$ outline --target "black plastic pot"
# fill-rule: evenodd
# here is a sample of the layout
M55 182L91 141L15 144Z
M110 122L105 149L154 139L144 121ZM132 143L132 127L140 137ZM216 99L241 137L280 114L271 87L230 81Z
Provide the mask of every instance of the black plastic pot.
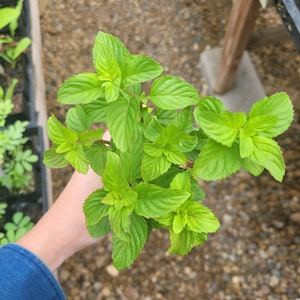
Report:
M45 167L43 163L43 153L44 149L43 144L43 132L41 126L33 126L26 129L25 134L29 139L29 140L26 146L30 148L34 154L38 155L38 161L33 165L34 171L34 175L33 179L34 183L34 187L33 190L25 194L15 195L17 194L10 194L6 189L6 193L3 188L0 197L0 202L4 202L8 204L7 212L5 216L5 220L10 220L13 214L18 211L22 211L26 215L30 216L34 222L37 222L46 211L48 209L47 186L46 175L46 171Z
M27 120L32 125L36 124L37 116L35 109L34 98L35 98L34 91L34 78L32 57L30 48L29 46L28 50L19 57L17 63L16 68L12 68L8 63L2 60L0 62L4 67L6 72L5 76L0 75L1 86L5 88L10 84L13 78L17 78L19 81L16 87L13 99L17 102L17 111L13 112L7 119L7 124L13 123L17 120ZM31 28L29 8L29 0L24 0L22 11L19 21L19 26L16 32L16 38L27 37L31 38ZM18 1L8 0L5 1L1 0L0 7L15 6ZM5 27L2 32L8 31Z

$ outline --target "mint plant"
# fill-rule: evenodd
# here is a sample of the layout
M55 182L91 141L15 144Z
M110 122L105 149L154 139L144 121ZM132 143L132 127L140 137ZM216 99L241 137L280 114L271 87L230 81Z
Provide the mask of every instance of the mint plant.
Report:
M31 39L28 37L22 37L18 42L15 38L15 33L18 26L18 20L21 14L23 4L23 0L19 0L16 7L5 7L0 9L0 29L2 29L8 25L10 34L4 34L0 35L0 57L4 59L14 67L16 63L17 58L28 48L31 43Z
M102 176L104 187L93 192L85 201L84 210L88 230L92 237L100 237L112 231L113 237L112 259L116 269L124 269L133 263L143 248L152 230L159 228L167 229L170 234L170 253L185 255L194 247L206 241L208 234L216 231L220 224L215 215L200 202L205 196L198 180L215 181L225 178L241 169L245 170L258 177L266 168L276 180L282 181L285 171L285 166L280 147L274 139L288 128L293 118L293 106L287 94L282 92L264 98L255 103L248 114L241 112L234 113L227 110L221 101L213 97L200 98L196 89L188 83L178 77L167 75L162 75L163 69L161 65L147 56L131 54L121 41L108 33L98 32L93 49L93 61L95 72L78 74L66 80L58 90L58 102L72 106L67 112L65 125L59 122L53 114L49 119L47 125L48 134L52 144L51 148L44 153L44 161L47 166L54 168L62 168L70 164L81 173L87 173L89 167ZM102 123L107 127L111 135L111 141L101 139L104 131L98 125ZM143 82L151 82L149 94L143 90Z

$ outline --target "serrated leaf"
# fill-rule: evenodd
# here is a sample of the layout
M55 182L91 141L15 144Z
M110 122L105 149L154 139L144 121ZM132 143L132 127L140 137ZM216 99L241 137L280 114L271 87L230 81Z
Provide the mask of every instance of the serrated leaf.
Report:
M65 159L79 172L85 174L87 173L89 165L84 152L83 148L81 144L75 144L73 149L65 154Z
M199 233L191 231L187 230L189 229L184 228L179 234L177 234L172 230L170 230L170 235L171 245L169 249L169 253L172 254L185 255L194 247L199 245L207 240L207 235L204 233Z
M106 97L101 97L90 103L82 105L82 107L85 112L89 117L92 121L94 123L106 123L106 117L108 104L105 98Z
M87 225L87 228L89 233L91 237L96 238L100 237L105 235L111 231L111 229L109 221L108 216L105 216L97 223L93 225Z
M141 174L144 181L149 181L153 180L167 172L171 165L171 161L170 163L165 156L157 157L152 157L146 154L145 155L142 161L141 168Z
M147 128L143 131L145 138L146 138L150 141L154 142L161 134L163 130L163 128L158 122L156 119L152 119Z
M136 259L142 250L146 242L148 234L148 226L144 218L143 218L134 214L131 216L130 233L131 238L127 241L123 241L114 234L113 237L113 248L112 255L113 263L116 269L120 270L124 269L133 263Z
M202 189L199 182L195 179L192 177L190 177L191 185L192 200L199 201L204 199L206 194L205 193Z
M187 223L187 214L176 214L174 217L173 221L172 228L175 234L178 234L183 230Z
M256 133L263 132L270 130L271 128L275 126L278 119L278 117L274 115L262 115L264 116L260 116L254 117L248 120L243 129L245 136L249 137L255 135Z
M127 56L124 62L124 66L122 72L122 83L125 87L132 84L141 83L151 80L158 76L162 73L163 69L157 62L150 58L146 56L140 55L131 55Z
M258 176L263 172L264 168L264 167L249 159L250 158L245 158L243 159L242 160L242 168L248 172L255 176Z
M137 201L135 205L135 212L139 215L141 215L147 218L154 218L162 216L167 214L173 210L179 207L184 201L190 197L190 193L182 190L174 189L166 189L147 183L141 183L134 187L134 189L138 194Z
M218 99L214 97L208 96L201 99L198 105L198 110L199 108L200 112L208 112L221 113L226 111L226 108L222 102Z
M246 123L246 115L243 113L233 113L226 111L221 113L209 112L211 111L205 112L201 112L198 106L194 112L196 121L207 135L216 141L222 144L230 147L235 140L238 134L239 129Z
M176 175L173 179L170 185L170 188L175 189L183 190L189 192L190 194L191 190L191 179L190 175L186 172L182 172L177 174Z
M186 205L187 215L187 229L200 233L203 232L207 233L212 232L214 232L219 228L220 224L218 220L212 212L207 208L201 204L198 203L194 201L187 201Z
M107 124L114 143L120 151L125 152L129 146L130 141L132 136L136 129L137 125L137 119L139 112L139 103L136 99L132 99L128 101L122 98L117 101L111 103L107 109Z
M99 142L102 140L103 133L104 129L103 128L99 128L95 130L90 129L81 132L77 132L77 134L81 144L86 148L89 149L94 143Z
M64 126L58 121L54 115L53 115L49 117L47 124L47 131L50 139L53 143L58 144L62 144L67 141L76 143L78 137L76 133Z
M126 152L121 152L119 153L121 161L122 167L122 168L126 174L127 179L130 184L131 184L136 180L140 178L141 178L141 163L144 155L143 146L143 136L141 131L137 130L131 138L131 140L127 149Z
M162 146L160 144L152 143L146 143L142 146L144 146L144 151L150 156L154 157L158 157L162 156L163 150Z
M167 75L158 78L154 81L151 87L150 94L150 100L157 106L165 110L174 110L183 108L188 106L197 104L199 102L199 98L198 91L192 86L188 83L181 79L177 77Z
M167 170L169 171L165 173L151 182L152 184L165 188L169 188L172 181L177 174L182 172L182 169L177 166L173 165Z
M185 155L181 152L179 148L174 145L170 144L168 144L163 148L163 152L167 159L169 161L174 164L176 164L180 165L186 163L187 159Z
M115 80L113 81L108 81L103 83L102 86L104 88L105 92L105 98L108 103L116 101L119 97L120 93L120 89L119 84L120 84L120 80Z
M293 106L291 101L289 97L286 93L280 92L282 93L277 93L258 101L254 104L248 115L248 118L251 119L259 116L270 115L276 116L278 118L275 125L259 133L263 135L267 137L272 138L277 136L284 132L290 125L294 115Z
M208 140L201 152L199 156L195 162L193 169L193 175L201 179L208 181L223 179L239 170L241 167L241 159L239 155L239 148L237 144L234 144L230 147L224 146L218 143L213 140Z
M51 148L44 152L44 157L43 161L45 165L51 168L63 168L67 166L68 165L68 161L65 158L65 157L64 153L56 153L57 145L52 145Z
M176 123L175 125L182 131L190 132L193 128L193 111L191 106L184 108L181 112L176 114Z
M280 182L282 181L285 171L285 166L281 150L278 144L273 140L266 137L260 136L254 136L253 139L254 147L253 151L249 157L252 161L266 168L275 179Z
M119 39L112 35L101 31L99 31L96 37L95 42L93 48L93 61L96 66L99 61L99 57L102 55L103 51L102 49L109 49L113 56L117 61L119 65L122 65L122 63L126 57L130 55L130 53L124 45Z
M108 151L106 146L97 144L93 144L86 152L86 155L89 161L91 167L98 175L103 176L103 173L105 169L107 155L107 151Z
M98 189L90 194L86 199L83 206L83 210L86 217L86 222L87 226L94 225L100 222L102 218L108 215L109 210L109 206L104 204L101 202L103 198L107 195L107 192L103 189Z
M66 118L66 123L67 127L74 131L76 131L80 132L86 130L90 128L92 122L91 120L80 105L76 105L76 107L70 108L67 113Z
M111 227L114 234L115 235L120 239L124 241L129 242L130 238L131 238L130 231L130 223L131 219L130 217L133 211L133 206L125 206L120 209L117 210L114 206L110 206L109 213L109 218Z
M130 189L126 176L126 172L122 170L122 166L120 158L117 154L109 151L107 154L107 161L105 169L103 176L103 182L105 190L112 192L122 193L123 190L127 190Z
M254 150L254 146L253 141L251 136L246 136L243 129L240 130L240 135L239 139L240 143L239 144L240 150L240 154L241 158L245 158L249 156L253 151Z
M81 74L75 75L68 79L63 83L59 89L58 93L58 97L57 102L64 104L84 104L92 102L98 99L103 96L104 92L103 88L101 86L101 82L96 74L92 73L83 73Z

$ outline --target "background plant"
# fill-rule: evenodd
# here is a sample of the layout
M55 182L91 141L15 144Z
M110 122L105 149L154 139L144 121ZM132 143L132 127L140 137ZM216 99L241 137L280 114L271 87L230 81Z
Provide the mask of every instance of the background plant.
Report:
M168 75L161 75L163 71L161 65L147 56L131 54L128 50L117 38L99 31L93 49L93 62L96 73L86 73L75 75L64 82L58 93L58 102L72 106L66 116L66 126L62 125L53 115L49 118L47 128L49 137L53 144L49 150L45 152L44 161L50 167L64 167L69 163L81 173L86 173L89 167L103 177L104 188L96 191L87 198L84 207L87 226L91 236L98 237L113 231L113 245L112 256L114 265L119 269L125 268L133 262L141 251L151 231L156 228L167 228L170 233L170 244L169 252L183 255L206 240L208 233L216 231L219 226L219 222L212 212L199 202L205 197L197 179L214 181L225 178L243 168L257 177L266 168L276 180L281 181L286 170L280 147L274 139L288 128L293 118L293 107L288 95L284 93L278 93L256 102L248 114L242 112L236 113L228 111L221 101L213 97L200 98L196 89L180 78ZM104 123L111 133L112 141L102 140L103 129L99 128L99 123ZM150 81L151 85L149 93L142 89L142 83Z
M19 0L15 8L9 7L5 7L0 9L0 30L7 26L9 27L9 34L0 34L0 57L7 61L14 67L17 59L28 47L31 43L31 39L28 37L23 37L19 40L16 39L15 36L16 29L18 28L18 22L22 9L23 4L23 0Z
M2 232L0 232L0 245L3 245L8 243L12 243L16 241L33 227L34 225L29 216L24 216L22 212L15 212L12 218L12 222L7 222L3 225L3 219L5 215L8 204L0 202L0 221Z
M13 79L12 83L7 89L5 93L2 87L0 87L0 186L8 188L11 193L18 193L26 191L32 186L33 168L33 163L38 160L38 156L32 153L32 150L26 148L26 143L28 142L28 138L23 135L29 123L28 121L22 121L18 120L14 123L6 126L6 118L11 112L13 108L12 98L15 86L17 84L17 80Z

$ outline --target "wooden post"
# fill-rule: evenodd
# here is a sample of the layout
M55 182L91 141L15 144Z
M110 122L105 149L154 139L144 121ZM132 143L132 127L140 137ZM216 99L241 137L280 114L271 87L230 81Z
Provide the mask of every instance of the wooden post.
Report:
M214 92L218 94L222 94L231 89L234 83L235 75L240 61L254 28L256 18L258 14L260 6L259 0L234 0L227 28L227 31L225 35L223 48L220 61L219 67L217 71L217 76L214 88Z

